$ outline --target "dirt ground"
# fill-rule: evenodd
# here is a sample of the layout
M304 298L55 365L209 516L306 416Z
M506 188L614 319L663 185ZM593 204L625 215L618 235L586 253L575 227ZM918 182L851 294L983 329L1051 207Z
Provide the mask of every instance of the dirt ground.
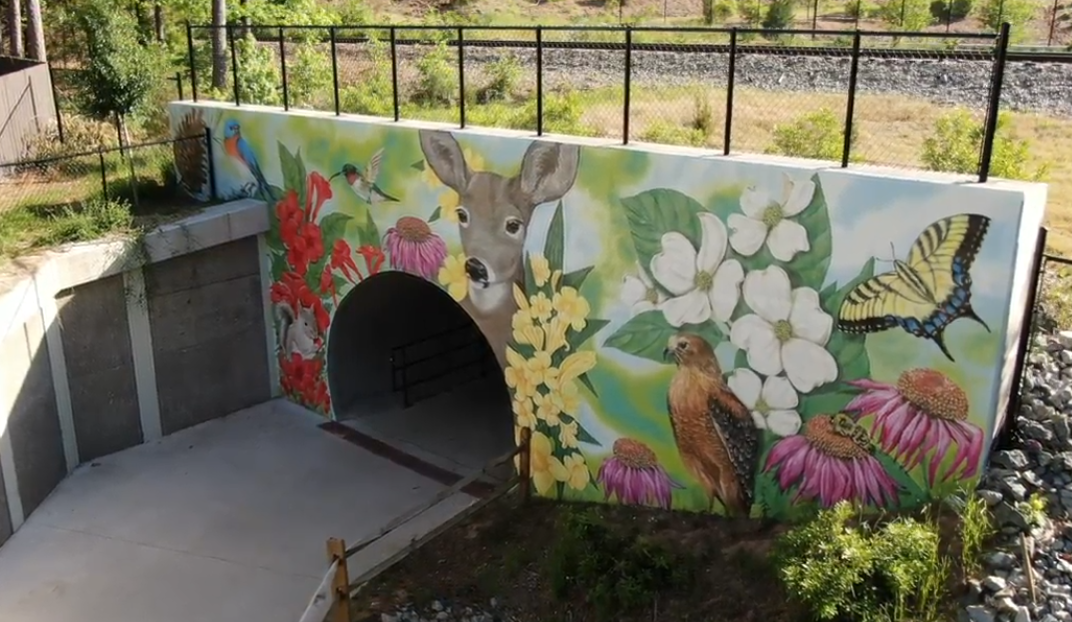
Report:
M695 563L691 586L671 593L661 592L648 607L615 617L621 622L662 620L720 622L798 622L801 613L789 603L767 558L774 539L786 528L753 520L729 520L715 516L614 505L560 504L537 500L521 505L515 497L507 497L486 507L430 542L359 590L354 602L354 620L379 622L382 613L393 614L400 606L411 605L424 611L435 599L459 607L484 608L494 597L500 618L528 622L595 620L595 611L586 594L573 590L566 599L557 598L551 585L549 557L555 540L556 523L564 513L591 510L615 531L651 539Z

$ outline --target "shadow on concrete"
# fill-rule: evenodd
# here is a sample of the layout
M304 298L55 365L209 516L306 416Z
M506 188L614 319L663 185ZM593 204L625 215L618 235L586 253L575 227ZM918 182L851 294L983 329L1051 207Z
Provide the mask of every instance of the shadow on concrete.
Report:
M445 291L421 278L400 272L385 272L370 277L354 288L338 306L328 337L328 381L338 420L345 420L347 426L440 467L457 472L476 470L513 447L513 418L507 389L492 349L469 315Z

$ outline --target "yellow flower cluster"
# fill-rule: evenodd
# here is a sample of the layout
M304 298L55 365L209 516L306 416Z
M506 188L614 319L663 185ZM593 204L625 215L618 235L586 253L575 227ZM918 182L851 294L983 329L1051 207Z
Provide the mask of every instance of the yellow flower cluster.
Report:
M533 431L531 437L530 475L538 494L547 494L557 482L562 482L575 490L583 490L590 482L590 473L583 455L578 452L568 454L561 460L554 456L552 442L546 435L538 431ZM515 443L520 444L520 434L521 428L517 426ZM515 458L515 466L519 466L519 458Z
M563 273L559 270L552 271L546 258L540 253L529 258L534 282L540 290L527 297L520 287L515 284L513 292L518 309L512 319L512 337L516 344L530 346L534 353L527 359L512 347L507 347L505 379L513 394L512 405L519 432L522 427L533 429L532 470L537 491L544 492L556 482L563 482L578 491L588 485L590 476L583 455L575 450L561 459L554 456L551 440L536 429L538 421L557 434L560 448L577 449L579 427L574 417L580 405L580 392L576 380L595 366L597 356L591 351L572 352L563 357L562 353L570 352L569 331L578 332L586 328L590 305L573 286L558 287ZM549 293L541 290L549 283Z
M460 253L456 255L448 255L445 259L443 264L438 271L438 279L441 285L446 288L449 294L455 301L460 302L465 299L468 293L468 279L465 268L466 257L464 253Z

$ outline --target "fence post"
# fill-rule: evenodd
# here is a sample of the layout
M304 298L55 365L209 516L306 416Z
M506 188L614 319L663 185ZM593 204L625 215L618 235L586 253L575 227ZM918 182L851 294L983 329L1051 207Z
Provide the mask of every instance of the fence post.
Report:
M217 196L216 178L214 168L214 158L212 136L210 128L206 126L205 131L206 152L210 200L215 200Z
M1059 0L1054 0L1051 16L1047 44L1048 46L1052 46L1059 9Z
M234 97L236 106L240 106L240 93L238 67L237 54L234 37L234 29L232 23L225 26L230 45L233 89Z
M329 28L331 57L332 65L333 90L335 115L340 116L340 102L337 59L337 37L336 28L333 26Z
M194 102L198 102L198 96L196 76L196 66L195 51L192 34L192 26L188 21L186 24L186 29L190 69L191 89L192 97Z
M177 92L179 100L183 100L184 98L181 73L176 71L175 77Z
M140 207L140 200L137 185L137 178L134 163L134 147L128 145L126 157L128 164L130 184L134 207L136 208Z
M332 581L333 604L328 617L328 622L350 622L350 594L348 568L345 554L346 546L343 540L330 537L327 542L327 548L329 563L338 562L337 569Z
M623 144L629 144L630 125L631 91L632 67L631 68L632 48L632 26L627 25L625 29L625 56L623 106Z
M996 446L1007 447L1017 428L1016 420L1019 412L1022 380L1027 356L1033 337L1033 327L1034 311L1036 304L1045 261L1045 247L1048 231L1045 227L1040 227L1037 237L1037 246L1032 264L1033 279L1029 282L1027 295L1024 302L1022 325L1017 348L1011 390L1005 413L1005 417Z
M729 155L731 151L732 122L734 97L735 70L737 51L737 39L738 32L736 27L732 27L730 35L730 51L728 64L727 83L727 93L725 117L724 138L724 155Z
M457 27L458 65L459 101L459 123L461 128L464 129L466 125L465 90L465 73L463 27Z
M104 157L103 147L98 147L98 157L100 169L103 199L108 200L108 186L106 169Z
M522 427L520 437L519 466L519 485L523 501L528 501L531 496L531 429L527 427Z
M984 129L984 133L979 170L979 182L984 183L988 180L993 152L993 145L997 128L1003 82L1009 38L1010 25L1007 21L1001 25L992 72L990 95Z
M289 112L289 95L287 74L286 59L284 28L279 26L278 33L278 41L280 57L280 63L282 86L282 91L284 110Z
M62 113L60 109L59 97L51 61L48 65L49 76L53 101L53 107L56 118L58 138L62 145L65 141L64 131L62 119Z
M543 31L542 26L537 25L535 30L536 42L536 89L537 135L542 136L544 131L543 124Z
M400 106L398 74L396 36L396 28L392 25L389 30L391 67L393 109L394 119L396 122L400 120Z
M849 84L844 133L841 168L847 168L850 160L853 127L854 113L858 76L858 70L861 42L861 33L857 30L854 34L850 69Z

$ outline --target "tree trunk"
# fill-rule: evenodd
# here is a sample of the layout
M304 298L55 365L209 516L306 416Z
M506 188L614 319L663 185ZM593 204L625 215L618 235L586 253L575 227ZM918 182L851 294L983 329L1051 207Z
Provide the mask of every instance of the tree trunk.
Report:
M238 38L244 38L250 36L251 32L251 23L248 15L244 15L240 20L241 27L236 34ZM239 0L240 6L245 8L248 0Z
M29 57L41 62L47 62L43 24L40 0L27 0L28 16L28 34L27 49ZM9 0L14 3L16 0Z
M227 23L226 12L226 0L212 0L212 23L214 27L212 31L212 87L220 89L225 88L226 84L227 65L228 61L227 52L227 33L225 27Z
M154 3L153 11L155 35L157 42L163 42L165 35L164 28L163 11L159 0Z
M11 56L20 58L24 56L21 8L21 0L8 0L7 11L7 35L9 48L8 49Z

